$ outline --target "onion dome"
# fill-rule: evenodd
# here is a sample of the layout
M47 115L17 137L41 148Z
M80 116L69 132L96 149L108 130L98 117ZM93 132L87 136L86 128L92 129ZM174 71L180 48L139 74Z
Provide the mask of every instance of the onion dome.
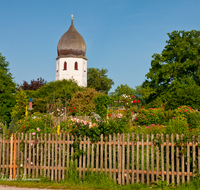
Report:
M81 57L86 59L85 55L86 53L86 46L85 42L83 38L77 31L74 26L73 21L73 17L72 15L71 24L71 25L67 32L63 34L63 35L60 39L57 47L58 57L56 58L63 57Z

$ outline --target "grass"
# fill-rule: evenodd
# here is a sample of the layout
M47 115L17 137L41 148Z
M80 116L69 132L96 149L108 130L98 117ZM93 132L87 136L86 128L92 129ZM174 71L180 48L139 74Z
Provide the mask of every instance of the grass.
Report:
M200 190L200 180L199 175L197 178L193 179L191 183L189 184L185 183L178 187L174 186L166 186L166 181L162 182L160 179L159 183L149 186L142 184L138 183L121 186L115 183L109 176L104 174L105 173L86 172L85 177L80 179L79 178L79 174L77 170L75 164L74 166L72 165L70 169L66 171L66 175L65 173L66 179L63 181L59 182L59 183L55 181L51 182L51 180L47 178L41 177L40 176L40 181L32 181L18 180L14 181L4 180L0 178L0 185L14 186L19 187L37 188L56 189L65 189L92 190L98 189L99 190L141 190L154 189L163 190L161 189L170 190L174 189L181 190L194 190L192 189Z

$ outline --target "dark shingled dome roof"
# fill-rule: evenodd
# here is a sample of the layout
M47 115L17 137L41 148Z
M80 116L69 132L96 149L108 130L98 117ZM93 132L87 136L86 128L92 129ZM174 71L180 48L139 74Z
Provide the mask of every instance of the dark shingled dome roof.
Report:
M85 42L83 38L77 31L74 26L73 21L72 21L71 25L67 32L63 34L63 35L60 39L57 47L58 57L61 57L69 55L76 56L81 56L85 57L86 51L86 46Z

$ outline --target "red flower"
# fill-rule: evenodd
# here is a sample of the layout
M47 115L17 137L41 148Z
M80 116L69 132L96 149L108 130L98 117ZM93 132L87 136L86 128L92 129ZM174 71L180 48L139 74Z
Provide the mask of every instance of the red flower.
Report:
M73 107L73 109L76 109L76 107Z
M108 117L111 117L111 114L108 114Z
M133 100L132 104L133 103L137 103L136 100Z
M141 101L137 100L138 103L141 103L139 102Z
M135 120L138 120L138 118L135 118Z

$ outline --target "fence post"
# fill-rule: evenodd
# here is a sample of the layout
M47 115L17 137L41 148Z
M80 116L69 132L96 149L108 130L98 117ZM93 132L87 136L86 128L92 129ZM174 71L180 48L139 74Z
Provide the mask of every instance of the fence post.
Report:
M16 137L16 132L14 135L14 161L13 174L13 179L15 179L16 175L16 140L17 142ZM18 141L18 143L19 143L19 142Z
M12 162L13 148L13 133L11 136L10 152L10 179L12 179ZM9 141L9 139L6 140ZM7 151L8 151L8 150L7 149ZM8 160L8 157L7 158Z

